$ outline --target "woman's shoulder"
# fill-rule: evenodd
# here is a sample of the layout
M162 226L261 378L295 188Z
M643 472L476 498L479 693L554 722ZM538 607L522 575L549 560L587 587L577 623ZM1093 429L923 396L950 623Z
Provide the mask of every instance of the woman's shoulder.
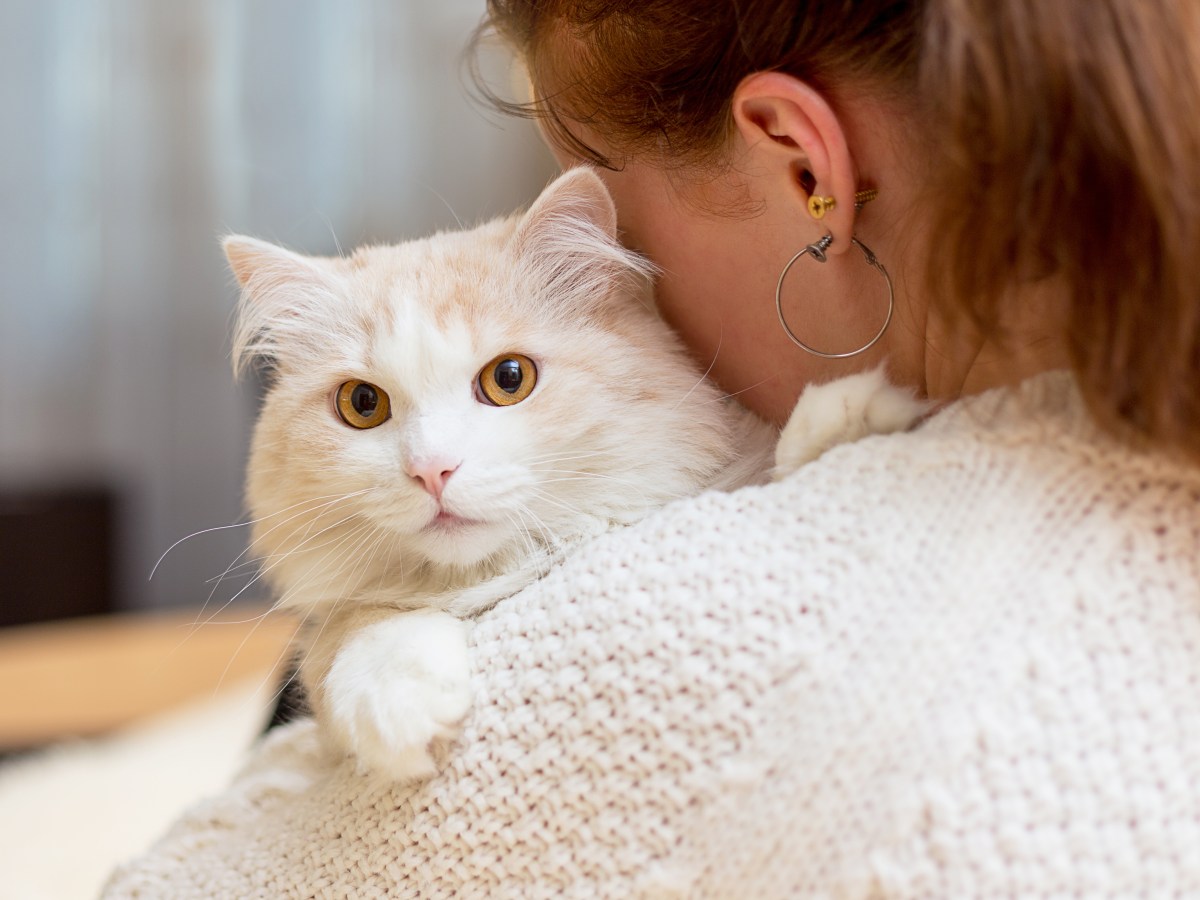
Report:
M540 713L559 712L542 737L552 740L556 727L594 732L594 746L604 760L623 760L640 792L662 783L659 766L698 777L666 782L692 798L684 846L705 883L765 896L791 876L798 896L884 874L902 891L935 896L970 892L972 872L999 871L998 890L1021 894L1046 888L1038 855L1088 836L1072 864L1136 890L1152 867L1186 850L1200 797L1193 788L1168 796L1161 784L1183 785L1200 745L1200 707L1187 681L1200 677L1200 480L1195 471L1123 448L1093 426L1069 375L1054 374L954 405L911 433L873 438L839 448L780 483L691 499L594 543L476 626L476 652L485 667L518 666L513 685L545 680ZM781 832L806 862L761 859L726 882L719 860L752 846L776 846ZM1131 830L1110 825L1144 815L1157 803L1164 824L1153 852L1126 866ZM1117 793L1094 799L1101 772L1145 771ZM1169 719L1164 746L1152 750L1148 735ZM647 749L651 735L665 736L670 759ZM964 862L938 872L934 862L945 851ZM541 658L541 671L530 674L524 663Z
M874 436L833 449L780 482L725 493L713 492L680 501L628 528L605 535L574 555L549 579L599 591L652 590L661 595L705 593L724 584L742 590L806 589L834 582L859 590L857 580L886 572L892 591L943 585L959 575L971 582L990 567L1083 565L1078 549L1169 525L1178 532L1175 548L1200 541L1200 470L1128 448L1095 427L1069 373L1054 372L1031 379L1017 388L993 391L952 404L909 433ZM1156 565L1157 554L1143 560Z
M546 680L540 715L559 710L542 737L553 742L556 728L592 731L600 759L621 761L642 796L660 784L691 797L682 853L702 883L769 897L790 877L798 895L883 884L907 894L948 895L978 889L980 871L1003 893L1047 890L1045 854L1063 853L1062 884L1136 891L1162 873L1200 885L1200 872L1182 868L1200 811L1193 761L1200 750L1200 707L1189 684L1200 677L1200 478L1192 469L1122 447L1093 426L1069 375L1054 374L954 405L912 433L870 439L835 450L781 483L695 498L596 542L478 624L475 641L481 664L496 667L541 658L542 673L514 672L513 685ZM776 846L781 832L805 862L761 859L730 876L719 861L752 847ZM1155 841L1143 848L1137 823L1155 819ZM672 753L646 752L651 736L664 737ZM946 855L961 862L939 869Z

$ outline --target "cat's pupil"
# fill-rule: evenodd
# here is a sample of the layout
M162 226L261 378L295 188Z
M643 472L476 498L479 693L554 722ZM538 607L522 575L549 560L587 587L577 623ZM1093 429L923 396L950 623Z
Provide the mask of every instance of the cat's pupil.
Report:
M508 393L514 393L521 387L523 376L519 362L510 358L499 363L494 370L494 376L497 386Z
M379 402L378 392L368 384L360 384L353 389L350 399L351 405L357 413L365 418L369 418L376 412Z

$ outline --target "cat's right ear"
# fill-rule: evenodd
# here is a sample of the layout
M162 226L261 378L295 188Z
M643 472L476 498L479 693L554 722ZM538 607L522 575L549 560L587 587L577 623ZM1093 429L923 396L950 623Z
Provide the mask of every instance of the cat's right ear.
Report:
M278 365L284 356L303 356L307 350L319 356L318 337L337 304L333 296L336 276L325 260L302 255L265 241L241 235L229 235L222 240L222 248L241 289L233 345L234 374L240 374L251 362L258 361L270 366Z

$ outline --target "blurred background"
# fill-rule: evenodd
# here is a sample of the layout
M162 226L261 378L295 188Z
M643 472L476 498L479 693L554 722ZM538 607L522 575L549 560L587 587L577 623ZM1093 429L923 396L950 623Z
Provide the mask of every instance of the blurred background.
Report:
M290 651L291 621L260 615L268 596L252 590L215 625L197 625L211 583L247 544L242 504L243 467L262 384L233 381L228 351L236 294L218 240L232 230L264 237L308 253L331 254L359 243L400 241L509 212L531 201L555 170L529 122L507 119L469 100L461 53L484 11L481 0L0 0L0 627L0 681L0 899L94 897L113 866L143 849L184 807L225 784L271 713ZM500 89L516 82L507 53L493 46L480 61L489 81ZM219 607L245 582L225 581L214 599ZM208 529L172 549L149 581L156 560L179 539Z
M182 542L147 580L156 559L176 541L192 532L242 521L241 482L259 384L233 382L229 362L230 325L236 293L218 246L220 234L246 232L310 253L332 253L364 241L397 241L504 213L529 202L554 171L529 122L506 119L469 100L460 55L483 10L483 0L209 0L0 0L0 508L0 624L117 610L196 606L209 594L210 583L245 546L246 529L217 530ZM508 57L497 47L482 58L490 81L511 79Z

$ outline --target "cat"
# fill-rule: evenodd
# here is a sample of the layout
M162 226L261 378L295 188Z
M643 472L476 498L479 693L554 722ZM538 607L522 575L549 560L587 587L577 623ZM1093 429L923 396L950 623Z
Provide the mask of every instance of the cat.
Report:
M233 352L238 372L255 360L269 368L270 381L253 437L246 491L264 574L278 594L277 605L303 617L299 673L325 745L336 758L353 757L361 770L399 781L427 777L436 770L434 747L454 737L471 704L465 620L531 583L583 540L639 519L677 498L747 485L783 475L833 444L865 433L908 427L922 406L874 372L848 393L835 382L805 391L776 452L777 432L708 383L652 306L652 265L618 243L615 207L598 175L579 167L556 178L524 214L403 244L361 248L348 258L310 258L252 238L230 235L223 246L242 291Z

